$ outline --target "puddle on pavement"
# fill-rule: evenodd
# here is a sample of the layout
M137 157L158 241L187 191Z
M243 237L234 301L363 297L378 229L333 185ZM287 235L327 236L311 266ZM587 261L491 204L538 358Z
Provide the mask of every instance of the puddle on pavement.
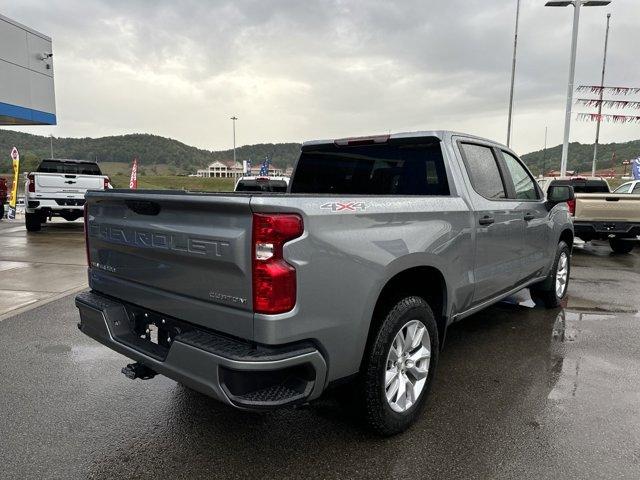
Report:
M71 346L63 344L56 344L52 345L48 345L42 348L43 353L50 354L64 354L69 352L72 350Z
M70 349L72 357L75 362L87 362L102 359L111 358L119 356L117 353L101 345L92 346L88 345L75 345Z

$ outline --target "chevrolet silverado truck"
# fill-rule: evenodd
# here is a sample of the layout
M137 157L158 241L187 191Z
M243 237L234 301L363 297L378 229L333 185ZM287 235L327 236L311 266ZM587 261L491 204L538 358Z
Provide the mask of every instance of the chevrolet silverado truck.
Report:
M102 174L99 167L95 162L80 160L58 159L44 159L35 172L28 173L25 188L25 201L26 205L25 218L25 225L28 232L33 232L41 230L41 225L54 216L59 216L68 221L75 221L83 216L84 195L88 189L105 189L110 188L110 178Z
M303 143L287 193L198 193L179 191L87 191L85 209L89 291L76 296L82 332L134 361L122 370L128 377L147 379L159 373L239 409L268 409L315 400L330 387L349 381L368 424L383 436L401 432L415 420L423 406L434 375L448 326L526 287L548 307L557 307L567 292L574 231L566 203L574 198L571 186L552 186L546 200L525 165L505 146L476 137L444 131L430 131Z
M552 179L547 185L570 185L574 189L575 199L567 203L573 220L575 235L586 242L594 240L607 240L613 252L623 254L631 252L636 244L640 231L640 190L636 193L611 193L608 183L605 179L594 177L576 177Z

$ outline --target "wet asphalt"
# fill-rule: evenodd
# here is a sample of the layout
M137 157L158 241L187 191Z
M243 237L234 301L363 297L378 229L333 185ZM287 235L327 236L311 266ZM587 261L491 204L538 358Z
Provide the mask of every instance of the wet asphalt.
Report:
M261 414L238 412L161 376L149 381L130 381L118 372L128 360L79 333L72 295L0 321L0 479L242 478L531 478L640 479L640 248L630 255L612 255L606 245L575 249L567 307L551 311L502 303L451 327L428 403L420 420L406 433L386 440L371 435L336 393L302 407Z

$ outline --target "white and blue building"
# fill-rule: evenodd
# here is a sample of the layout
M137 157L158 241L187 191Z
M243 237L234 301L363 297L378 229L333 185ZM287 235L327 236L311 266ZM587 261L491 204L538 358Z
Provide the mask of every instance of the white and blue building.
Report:
M0 125L53 125L57 124L55 102L53 56L51 38L0 14Z

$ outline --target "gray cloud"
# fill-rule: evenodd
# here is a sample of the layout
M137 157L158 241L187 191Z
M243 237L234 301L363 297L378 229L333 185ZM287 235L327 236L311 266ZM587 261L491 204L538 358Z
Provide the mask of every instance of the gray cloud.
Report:
M2 13L54 37L58 126L21 129L63 136L92 136L138 132L160 133L203 148L220 149L230 146L230 115L237 114L239 143L266 141L299 141L312 138L431 128L450 128L504 140L515 6L515 0L289 1L81 1L47 2L25 0L0 4ZM513 146L522 153L541 147L545 124L549 127L549 144L561 142L572 9L543 8L544 0L522 0ZM577 73L577 83L598 83L606 12L610 10L613 16L608 84L640 84L640 67L634 49L640 38L636 24L640 16L640 3L634 0L614 0L612 7L583 9ZM603 142L638 138L638 126L605 125L602 136ZM590 143L593 137L593 125L574 122L572 139Z

